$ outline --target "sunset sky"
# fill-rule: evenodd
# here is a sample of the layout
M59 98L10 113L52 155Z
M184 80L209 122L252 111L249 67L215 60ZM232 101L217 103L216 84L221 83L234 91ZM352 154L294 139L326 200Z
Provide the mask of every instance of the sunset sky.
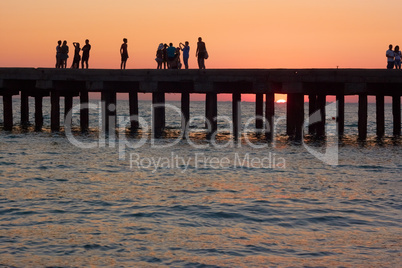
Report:
M119 68L120 62L119 49L123 38L127 38L129 55L127 69L156 68L155 55L158 44L171 42L176 46L181 42L190 41L190 68L197 68L195 55L197 38L201 35L206 44L210 57L206 62L206 68L385 68L386 62L385 53L389 43L402 45L402 38L398 18L402 10L402 0L303 0L212 0L194 1L156 0L148 1L126 0L73 0L65 1L43 0L0 0L0 67L54 67L57 40L67 40L70 47L70 65L72 57L72 42L79 42L83 44L85 39L89 39L92 47L89 63L91 68Z

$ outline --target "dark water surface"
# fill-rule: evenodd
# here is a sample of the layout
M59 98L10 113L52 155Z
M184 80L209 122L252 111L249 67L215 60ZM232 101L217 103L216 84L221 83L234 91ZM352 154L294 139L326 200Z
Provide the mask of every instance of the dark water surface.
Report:
M106 147L86 149L75 147L63 134L0 132L0 267L239 267L399 267L402 257L402 172L401 147L388 143L384 145L369 142L365 147L356 143L339 146L339 164L335 166L325 164L308 152L304 146L279 143L273 147L258 149L243 144L239 147L197 149L183 141L173 146L162 149L156 147L168 144L169 140L158 140L154 146L149 142L137 149L126 148L125 159L119 159L118 148ZM97 142L96 134L78 137L83 142ZM164 164L154 168L151 159L161 159ZM189 163L175 162L180 156ZM228 162L216 164L214 158ZM265 158L263 165L257 162Z

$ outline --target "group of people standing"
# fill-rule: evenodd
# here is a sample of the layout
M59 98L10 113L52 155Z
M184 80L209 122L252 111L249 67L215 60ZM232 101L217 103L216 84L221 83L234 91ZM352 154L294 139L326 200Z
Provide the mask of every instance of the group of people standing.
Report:
M79 43L75 42L73 42L74 50L74 55L73 62L70 68L74 68L78 69L79 68L80 60L82 69L84 69L84 63L86 67L88 70L89 52L91 50L91 46L89 43L89 39L85 40L85 45L81 48ZM69 58L68 54L69 52L69 48L65 39L63 42L60 39L56 48L56 63L55 67L58 68L67 68L67 59ZM80 53L81 49L83 51L82 55L82 59Z
M178 48L174 47L172 42L168 45L163 43L159 44L156 54L157 69L167 68L170 69L181 69L182 65L180 59L181 52L183 52L183 62L186 70L189 68L188 62L190 50L189 42L187 40L184 44L180 43ZM91 49L91 46L88 39L87 39L84 46L81 48L79 43L73 41L74 51L74 56L71 68L78 69L81 61L81 66L84 70L84 63L88 70L89 53ZM67 68L67 63L69 48L66 41L59 40L56 49L56 68ZM205 59L208 59L208 54L205 43L203 42L201 37L199 36L197 46L196 53L199 69L205 69ZM121 62L120 68L125 70L128 57L128 41L125 37L120 48ZM83 51L82 58L80 54L81 50Z
M183 52L183 61L185 69L189 69L188 61L190 53L190 48L189 43L187 40L184 44L180 42L177 48L173 46L173 43L170 43L169 46L166 44L160 43L157 49L156 55L157 69L164 69L168 68L169 69L181 69L182 65L180 59L181 52ZM199 69L205 69L205 61L208 57L208 52L207 54L206 45L199 36L197 46L196 55L198 62Z
M395 65L395 69L401 69L401 52L398 45L397 46L396 45L394 50L392 50L393 46L392 44L389 45L389 49L386 51L387 63L387 69L393 69Z

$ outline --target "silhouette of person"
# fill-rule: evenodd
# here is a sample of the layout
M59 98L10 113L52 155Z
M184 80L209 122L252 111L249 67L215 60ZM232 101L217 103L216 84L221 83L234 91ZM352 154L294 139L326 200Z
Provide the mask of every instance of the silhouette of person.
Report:
M189 69L188 63L190 47L189 46L189 42L187 41L186 40L185 44L181 43L179 45L180 48L183 52L183 62L185 66L185 69Z
M61 47L62 41L60 40L59 39L58 44L56 47L56 63L55 68L60 68L61 66Z
M121 59L121 69L126 69L126 62L129 57L128 55L127 44L127 40L125 37L123 40L123 44L122 44L120 49Z
M83 70L84 68L84 62L86 66L86 69L88 69L89 52L91 49L91 44L90 46L89 41L87 38L85 41L85 45L83 46L82 51L83 51L81 63L82 67Z
M167 67L167 49L168 45L166 43L162 46L164 46L163 49L163 61L164 69L166 69L166 67L170 68L169 67L168 65Z
M163 51L164 47L163 43L160 43L157 50L156 54L157 68L158 69L162 69L163 57Z
M396 46L395 47L394 54L395 68L397 69L401 69L401 52L398 45Z
M178 46L175 50L175 53L173 58L170 58L169 65L170 63L170 69L181 69L180 54L180 49Z
M393 47L391 43L389 46L389 48L386 52L387 62L387 69L393 69L394 65L394 51L392 49Z
M170 43L169 46L166 51L167 51L168 65L169 69L171 64L175 59L176 53L176 48L172 45L174 44Z
M75 47L74 54L73 62L71 68L76 69L80 68L79 67L79 65L81 58L80 53L81 47L80 49L80 44L76 42L73 42L73 46Z
M197 46L196 55L198 62L199 69L205 69L205 60L206 54L207 52L205 43L203 42L201 37L199 37L198 40Z
M60 56L61 62L61 68L66 68L67 66L67 62L69 50L69 47L67 46L67 42L68 41L64 40L60 50L61 52Z

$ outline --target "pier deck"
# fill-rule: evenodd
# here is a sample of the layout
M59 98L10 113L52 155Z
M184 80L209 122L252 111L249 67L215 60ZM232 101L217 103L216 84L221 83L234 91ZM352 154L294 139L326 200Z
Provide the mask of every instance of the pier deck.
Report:
M135 69L129 70L91 69L7 68L0 68L0 93L3 97L4 130L11 130L13 126L12 95L21 95L21 125L27 124L29 116L28 97L35 97L35 129L40 131L43 123L42 98L50 95L52 104L51 119L51 129L58 132L60 128L60 96L65 98L66 114L72 106L72 98L79 95L81 103L89 102L88 92L100 92L106 107L116 103L116 93L129 92L130 106L130 114L135 117L138 113L138 93L152 93L154 108L153 132L155 137L159 137L164 127L165 116L164 109L156 106L165 102L165 93L182 93L182 101L183 122L184 127L189 118L189 94L206 94L206 117L211 123L211 133L217 130L217 94L233 94L233 136L238 139L239 104L241 100L241 94L256 94L256 117L266 119L266 132L268 139L272 139L271 127L273 123L274 109L274 93L288 94L287 113L287 134L296 139L301 139L304 116L303 104L305 95L309 96L309 114L321 110L321 120L309 128L310 135L325 136L325 108L327 95L335 95L338 103L338 114L337 119L339 136L344 134L344 95L359 95L358 128L359 138L364 140L367 136L367 95L376 95L377 136L381 138L384 134L384 96L392 96L393 104L393 135L400 136L401 130L401 111L402 71L381 69L244 69L174 70ZM85 132L88 128L88 109L81 109L81 129ZM105 107L104 116L107 130L109 127L108 118L116 114ZM263 123L259 118L256 122L256 128L263 128ZM133 120L131 126L133 132L138 126L138 122ZM265 94L265 115L263 114L264 96Z

